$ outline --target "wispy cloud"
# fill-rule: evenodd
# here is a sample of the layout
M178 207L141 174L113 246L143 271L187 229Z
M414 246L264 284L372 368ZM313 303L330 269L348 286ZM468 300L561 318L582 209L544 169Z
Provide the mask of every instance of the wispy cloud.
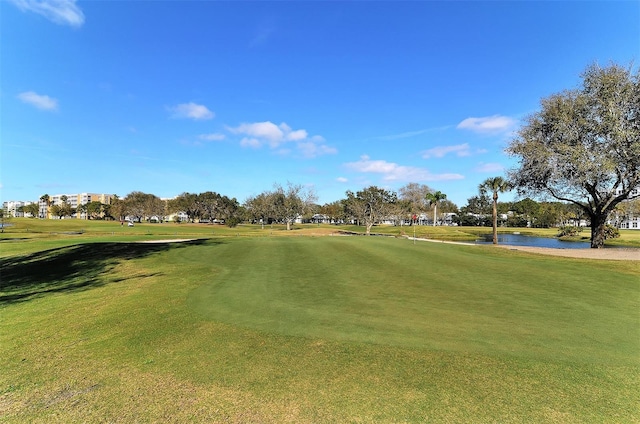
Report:
M516 121L512 118L499 115L495 115L487 117L473 117L467 118L460 122L457 126L458 129L463 129L472 131L477 133L486 134L499 133L511 130L515 125Z
M421 130L409 131L397 134L388 135L384 136L376 137L376 139L385 140L393 140L413 137L427 133L438 131L443 131L453 127L450 125L444 126L432 128L422 129Z
M241 139L240 144L243 147L259 148L261 145L261 143L259 139L249 137L245 137Z
M79 27L83 25L85 20L84 14L76 4L76 0L8 0L24 12L33 12L41 15L55 23L63 25L69 25L73 27Z
M340 177L336 178L336 181L342 183L347 183L349 180L347 178L343 177Z
M333 147L328 146L324 144L319 144L311 140L303 142L297 143L297 147L299 151L304 157L311 158L328 154L337 154L337 149Z
M40 95L32 91L31 91L21 93L16 97L23 102L31 105L39 109L44 110L49 110L53 111L58 109L58 103L57 99L53 98L46 95Z
M317 135L310 137L307 131L303 129L294 130L284 122L279 125L269 121L264 122L244 123L236 127L227 127L227 130L232 133L244 136L240 141L240 145L244 147L257 148L267 146L272 149L276 149L279 154L289 154L291 149L281 147L287 143L294 143L298 153L304 157L310 158L328 154L333 154L337 153L337 149L326 145L323 137Z
M216 142L225 140L226 136L225 134L217 133L211 133L207 134L202 134L198 135L195 139L188 138L184 138L178 141L181 145L190 146L200 147L205 145L211 142Z
M197 104L192 102L180 104L176 106L168 108L172 113L172 118L183 119L204 120L208 120L214 118L215 114L206 107L207 106Z
M422 157L426 159L433 157L437 158L441 158L450 153L452 153L459 157L471 156L470 148L468 142L463 144L448 146L439 146L426 150L422 152Z
M202 134L197 137L201 140L208 141L221 141L225 139L226 138L225 134L217 133L211 133L209 134Z
M483 163L476 167L475 171L483 173L494 173L503 172L505 168L504 167L504 166L498 163Z
M381 174L384 181L405 181L409 182L458 180L465 178L462 175L453 173L434 174L424 168L405 166L383 160L372 160L368 155L363 155L359 161L344 164L349 169L363 173Z

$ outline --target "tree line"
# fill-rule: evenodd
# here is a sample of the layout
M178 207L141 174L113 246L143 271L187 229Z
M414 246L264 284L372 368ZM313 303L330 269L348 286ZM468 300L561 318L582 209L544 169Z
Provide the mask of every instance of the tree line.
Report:
M500 177L493 177L484 181L478 188L478 194L470 197L465 205L460 207L448 199L445 193L433 189L427 185L415 183L406 184L396 192L371 185L359 191L346 191L343 199L321 205L316 203L317 197L314 191L301 185L288 183L284 186L276 183L273 189L248 198L241 205L237 200L215 192L191 193L186 192L166 201L153 194L135 191L122 198L114 194L110 204L93 201L72 209L65 196L61 197L62 203L49 206L51 215L60 218L82 213L89 219L102 219L123 220L127 217L137 222L148 221L155 217L161 221L172 215L180 213L175 219L183 219L189 222L219 222L232 226L245 222L266 225L281 223L289 229L297 219L306 222L351 223L364 226L367 234L374 225L385 222L395 225L413 225L417 224L440 225L447 223L463 226L493 226L495 219L495 226L548 228L574 225L590 219L584 210L573 203L554 201L536 201L528 197L517 201L505 202L498 201L498 194L510 188L506 180ZM640 198L627 202L621 203L613 210L614 223L621 222L624 218L640 214ZM38 215L38 204L31 204L18 208L19 212L29 213L34 217ZM40 196L42 201L49 202L49 195ZM451 216L445 223L445 215Z
M479 187L479 194L469 199L468 204L460 209L459 224L484 224L485 217L490 213L495 236L500 214L499 193L515 189L524 200L510 209L522 211L511 218L517 226L526 222L534 226L550 226L568 220L586 218L591 228L591 248L603 247L607 232L607 221L612 214L618 220L638 209L636 199L640 198L640 74L630 66L626 68L615 64L605 67L593 64L583 71L581 84L578 88L562 91L541 100L540 110L530 115L510 142L506 150L508 154L517 159L517 165L503 177L488 178ZM445 194L420 184L409 184L396 193L372 185L357 192L347 191L346 198L323 206L315 205L315 195L300 185L288 184L249 198L242 206L236 200L211 192L196 194L184 193L166 204L153 195L134 192L108 206L87 205L85 214L95 216L99 207L104 216L132 215L139 219L178 210L185 212L190 219L221 219L233 224L246 220L254 222L283 222L289 228L294 219L320 212L332 221L353 220L366 226L367 234L375 223L383 219L401 223L415 220L416 213L428 207L433 209L433 224L438 221L438 210L455 212L457 208L446 200ZM63 217L70 213L68 205L64 202L51 208L52 213ZM531 200L538 197L542 203Z

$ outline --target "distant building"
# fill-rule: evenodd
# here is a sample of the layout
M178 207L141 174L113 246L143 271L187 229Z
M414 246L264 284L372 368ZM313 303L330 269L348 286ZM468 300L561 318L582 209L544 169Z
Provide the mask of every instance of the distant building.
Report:
M7 212L10 216L17 217L31 217L31 214L18 211L19 208L32 204L37 202L27 201L5 201L2 206Z
M49 196L49 202L39 200L39 218L52 218L50 211L51 206L56 205L61 205L63 202L62 198L66 195L66 201L73 209L77 209L79 205L84 205L92 202L97 201L103 204L110 204L113 197L113 195L109 194L85 193L81 193L77 194L58 194ZM87 219L87 215L84 211L79 213L75 213L73 217L81 219Z
M629 210L627 214L622 214L615 212L611 215L609 219L609 223L621 229L631 229L640 230L640 210ZM626 200L622 202L630 202L633 200L638 201L640 193L640 187L632 190L629 196L630 200ZM616 194L620 194L622 191L620 188Z
M185 211L179 211L177 212L168 214L163 217L162 217L164 221L175 222L189 222L189 217ZM167 198L161 198L161 200L168 204L168 202L177 198L177 196L173 196L175 197Z

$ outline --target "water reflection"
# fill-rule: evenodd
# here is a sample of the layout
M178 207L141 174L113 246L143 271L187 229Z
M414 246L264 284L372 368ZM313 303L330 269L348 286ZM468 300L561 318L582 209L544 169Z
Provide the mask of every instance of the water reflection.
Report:
M552 248L566 249L589 248L591 244L588 242L581 242L565 241L555 238L547 238L543 237L527 236L519 234L498 234L498 244L518 246L526 246ZM480 239L476 240L477 244L492 244L492 234L482 235Z

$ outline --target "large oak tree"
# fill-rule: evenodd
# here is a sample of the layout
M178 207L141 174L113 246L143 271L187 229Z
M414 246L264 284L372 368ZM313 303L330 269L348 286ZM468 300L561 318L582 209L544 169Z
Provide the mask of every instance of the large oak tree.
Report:
M550 197L575 204L585 212L591 223L591 247L600 248L604 246L607 215L621 202L631 197L632 190L640 185L640 77L639 72L613 64L607 67L591 65L583 73L581 87L549 96L541 101L541 109L529 117L510 144L506 151L519 159L519 166L510 172L510 178L521 193Z

